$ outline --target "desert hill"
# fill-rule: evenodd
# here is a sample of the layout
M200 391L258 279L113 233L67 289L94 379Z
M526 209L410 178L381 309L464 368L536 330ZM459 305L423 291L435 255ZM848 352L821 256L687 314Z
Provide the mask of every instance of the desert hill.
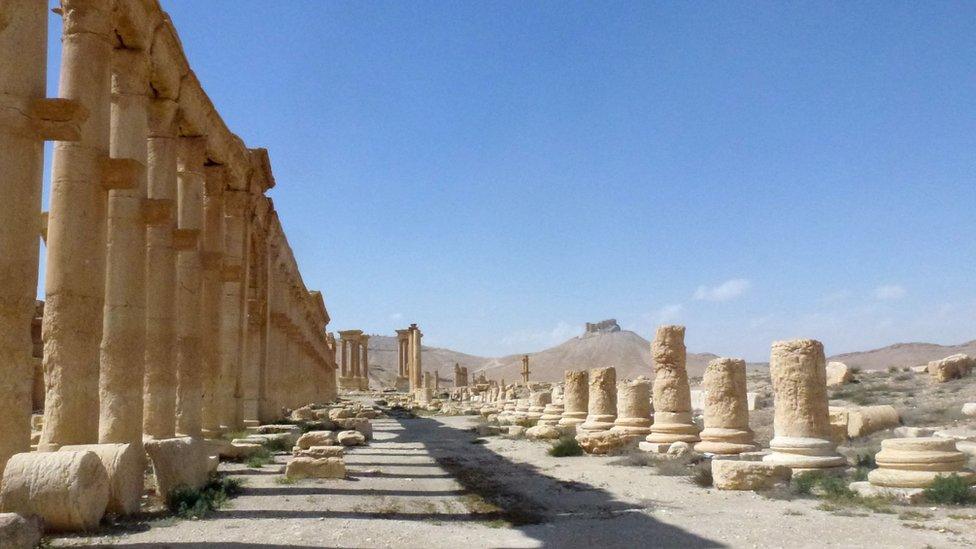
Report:
M849 366L860 368L864 370L885 370L890 367L902 368L923 365L932 360L937 360L956 353L963 353L976 357L976 339L959 345L942 345L927 343L900 343L868 351L846 353L833 356L828 360L843 362Z

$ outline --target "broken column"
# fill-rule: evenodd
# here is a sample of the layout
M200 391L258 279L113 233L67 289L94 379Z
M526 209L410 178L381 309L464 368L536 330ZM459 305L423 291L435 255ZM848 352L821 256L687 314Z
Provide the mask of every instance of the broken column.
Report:
M650 395L651 391L649 381L645 378L639 376L636 380L620 383L617 388L617 417L610 431L624 435L641 439L651 432L651 416Z
M709 363L704 374L703 383L706 392L704 411L704 428L700 435L702 441L695 445L695 451L716 454L737 454L756 450L753 433L749 426L749 418L747 400L746 365L745 360L728 358L716 358Z
M564 407L563 394L559 386L554 386L550 394L550 402L546 404L541 415L538 420L538 425L556 426L561 419L564 411Z
M613 427L617 412L615 368L611 367L591 369L589 375L588 410L585 422L578 426L578 430L582 432L594 432L607 431Z
M690 391L686 369L686 349L684 344L685 326L665 325L657 328L656 335L651 347L654 362L655 376L653 387L654 417L651 434L644 439L652 446L641 446L645 449L655 450L675 442L699 442L699 428L692 422Z
M202 399L202 374L203 362L201 354L201 312L200 299L202 271L200 239L203 217L203 194L205 182L204 165L206 158L206 139L201 137L185 137L180 139L178 151L178 224L181 243L177 263L178 282L177 303L178 318L176 427L177 433L191 437L200 437L202 433L201 411Z
M819 341L805 339L773 342L770 363L770 372L774 395L774 438L769 442L772 453L763 459L768 463L790 466L794 471L834 469L846 465L846 459L837 453L831 438L826 387L826 362L822 345Z
M97 442L99 403L93 396L98 394L100 349L105 285L105 248L108 189L127 182L125 169L109 159L111 88L110 60L114 41L111 0L61 0L64 24L59 96L75 101L90 114L81 127L81 139L77 142L60 141L55 144L52 165L50 212L48 220L45 290L45 313L43 323L44 367L47 384L45 418L38 449L51 451L63 445Z
M87 113L71 100L46 99L47 31L47 3L39 0L21 0L4 4L0 37L0 50L6 55L0 74L0 171L3 179L3 197L0 201L0 320L0 423L3 427L0 437L0 472L10 455L30 449L30 423L34 364L30 329L34 317L39 258L38 239L42 232L41 201L44 141L57 139L66 148L80 138L80 124ZM88 179L97 190L98 180ZM88 125L89 144L93 135Z
M135 176L126 187L111 189L109 194L104 315L100 368L100 390L99 443L142 443L142 427L146 320L146 214L147 184L145 167L147 162L149 60L147 50L115 48L112 55L111 157L119 162L127 162Z
M176 373L175 369L176 327L176 251L174 245L174 234L177 229L176 218L176 192L177 103L171 99L156 99L150 105L148 149L148 191L149 201L155 214L150 221L147 231L147 268L146 327L143 430L145 435L155 438L168 438L175 436Z
M362 353L361 357L362 359L360 385L360 390L367 391L369 388L369 376L368 353L368 344L369 336L364 334L360 336L360 342L362 349Z
M564 385L563 400L564 410L558 425L574 428L585 422L588 408L588 372L584 370L567 370L564 374Z

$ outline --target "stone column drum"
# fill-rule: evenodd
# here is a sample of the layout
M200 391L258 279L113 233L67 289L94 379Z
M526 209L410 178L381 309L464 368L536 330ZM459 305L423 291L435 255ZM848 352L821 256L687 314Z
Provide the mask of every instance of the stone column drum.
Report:
M105 248L108 189L125 177L109 159L111 74L110 61L114 38L112 26L113 0L61 0L64 21L59 96L75 101L90 114L81 127L81 140L75 143L59 142L54 145L47 245L45 291L45 313L43 321L44 367L46 384L45 415L39 450L53 450L63 445L97 442L99 405L94 395L98 394L100 350L105 284Z
M669 444L680 441L692 443L699 441L699 430L692 420L690 393L686 369L686 349L684 344L685 326L665 325L658 327L654 340L651 345L655 371L655 376L653 388L654 418L651 434L646 437L647 442L653 444Z
M614 367L590 369L589 379L588 411L585 422L578 426L578 431L591 433L610 430L613 426L617 411L616 390L616 376Z
M717 358L709 363L704 374L703 383L706 392L704 411L704 428L700 435L703 440L694 446L696 451L715 454L737 454L756 450L753 433L749 426L749 420L747 400L746 365L745 360L729 358Z
M178 282L177 304L178 310L178 324L176 427L178 433L192 437L200 437L202 433L201 411L202 395L201 317L200 297L201 287L201 270L200 237L203 213L203 194L205 181L204 164L206 157L206 139L201 137L185 138L180 139L178 154L178 211L179 229L183 240L177 262Z
M177 104L171 99L157 99L150 104L150 115L148 147L148 195L156 213L147 230L147 272L146 335L143 430L146 436L162 439L175 436L176 373L175 369L176 327L176 251L174 247L174 235L177 228L175 213L177 180L176 146L176 126Z
M585 422L588 408L588 372L584 370L567 370L564 374L564 385L563 402L564 410L558 423L559 426L575 427Z
M802 338L802 340L780 341L773 343L770 362L770 367L774 396L774 438L769 442L772 453L763 459L768 463L790 466L795 471L832 469L846 465L846 459L837 453L831 438L831 430L828 418L828 403L826 387L826 363L822 342Z
M877 469L870 471L868 475L869 482L876 486L899 488L924 488L930 486L937 476L957 475L970 484L976 483L976 475L971 471L964 469L968 457L957 449L955 440L932 437L919 438L898 438L881 440L881 450L876 456Z
M224 219L223 194L226 184L226 167L214 165L205 167L205 192L203 206L203 223L201 243L201 262L202 272L200 304L201 308L201 325L202 385L203 393L201 417L203 437L216 439L221 433L221 407L225 404L221 397L220 376L222 364L221 359L221 318L223 293L222 270L222 260L224 241Z
M649 381L645 378L639 378L632 381L619 384L617 388L617 417L610 431L624 435L643 438L651 432L651 414L650 397L651 390Z
M142 443L142 428L146 317L146 213L147 185L145 167L147 161L149 60L147 51L117 48L112 53L111 155L114 159L126 159L138 173L130 187L113 189L109 193L105 296L100 368L100 390L99 443Z
M3 192L0 202L0 341L0 442L0 473L11 455L29 450L34 366L30 328L34 317L39 258L38 239L42 232L41 201L43 161L43 141L47 139L74 141L80 137L79 120L84 113L71 101L46 99L47 36L47 2L40 0L12 0L2 5L3 23L0 27L0 50L5 57L0 67L0 170ZM60 118L72 124L71 132L57 131Z

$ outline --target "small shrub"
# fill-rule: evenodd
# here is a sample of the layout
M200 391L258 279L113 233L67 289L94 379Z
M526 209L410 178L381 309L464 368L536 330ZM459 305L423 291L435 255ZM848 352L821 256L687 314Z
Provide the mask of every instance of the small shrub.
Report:
M262 445L270 452L286 452L291 449L288 444L284 439L276 438L267 441Z
M933 517L934 516L930 513L921 512L917 511L909 510L910 511L905 511L899 514L898 518L902 520L925 520Z
M583 455L584 451L574 437L568 436L559 439L549 448L548 453L550 456L557 457L567 457Z
M813 489L823 477L823 474L819 472L805 472L793 476L791 480L791 488L796 494L803 495L809 495Z
M704 462L695 466L691 475L691 482L698 486L705 488L713 486L713 478L710 463Z
M283 485L292 485L296 483L296 479L284 476L275 477L274 481L276 484Z
M897 373L899 370L900 369L896 366L890 366L887 368L887 372L890 373Z
M850 371L851 371L851 373L856 375L861 373L862 369L859 367L852 367Z
M184 518L200 518L206 516L226 503L228 499L238 496L243 490L241 480L213 475L204 486L198 489L190 488L184 486L176 488L170 495L167 505L170 511Z
M948 476L939 475L931 485L925 489L923 493L926 500L932 503L936 503L956 505L963 505L976 503L976 498L966 480L956 474L952 474Z
M246 463L249 468L260 468L273 462L274 458L269 450L265 448L262 448L247 458Z

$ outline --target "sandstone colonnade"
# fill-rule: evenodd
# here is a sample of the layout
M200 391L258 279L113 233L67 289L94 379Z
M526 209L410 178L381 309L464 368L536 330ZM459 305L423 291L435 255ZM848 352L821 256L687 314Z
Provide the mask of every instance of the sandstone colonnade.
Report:
M173 25L156 0L61 0L64 29L58 100L45 97L48 1L12 0L3 6L5 20L0 34L0 170L8 183L0 209L0 384L0 469L13 454L30 450L32 351L30 336L39 266L38 237L46 232L45 312L42 323L45 408L37 449L52 452L64 446L100 443L142 444L144 435L153 439L210 436L279 418L283 409L336 398L335 342L326 331L330 319L321 293L306 288L272 202L264 193L275 186L267 150L248 148L226 126L188 64ZM53 140L50 213L41 215L43 143Z

